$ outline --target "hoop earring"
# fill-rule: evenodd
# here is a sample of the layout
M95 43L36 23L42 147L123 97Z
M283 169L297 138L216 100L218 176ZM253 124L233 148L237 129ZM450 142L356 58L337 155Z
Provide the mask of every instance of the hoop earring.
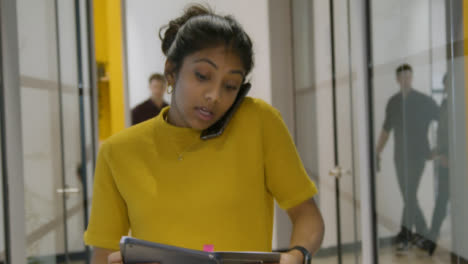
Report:
M170 94L172 94L174 90L172 86L173 85L169 85L167 89L167 93Z

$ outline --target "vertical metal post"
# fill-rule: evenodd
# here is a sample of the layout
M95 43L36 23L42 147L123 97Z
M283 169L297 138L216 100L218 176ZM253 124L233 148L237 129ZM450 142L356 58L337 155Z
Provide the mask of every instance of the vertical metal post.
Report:
M0 88L0 113L2 149L2 165L5 219L6 249L6 263L13 264L21 264L26 262L26 245L25 222L24 191L23 158L22 138L20 85L19 58L18 31L16 1L5 1L1 0L0 5L1 65L6 66L2 68L2 84Z

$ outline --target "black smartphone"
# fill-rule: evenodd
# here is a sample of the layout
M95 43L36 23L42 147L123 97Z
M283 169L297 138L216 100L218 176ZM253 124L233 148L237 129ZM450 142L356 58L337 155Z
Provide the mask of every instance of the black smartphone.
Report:
M221 135L224 131L232 117L241 104L242 104L243 100L249 91L251 87L251 83L246 83L241 86L237 96L232 106L228 110L223 117L214 124L208 128L202 131L200 138L204 140L212 139Z

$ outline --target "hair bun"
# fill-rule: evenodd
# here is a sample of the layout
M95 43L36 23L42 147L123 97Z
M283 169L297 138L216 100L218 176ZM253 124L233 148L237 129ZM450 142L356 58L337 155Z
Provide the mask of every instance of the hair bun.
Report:
M213 14L213 11L208 7L204 6L200 4L193 4L186 8L182 16L170 21L169 24L162 26L159 31L159 37L162 42L162 50L166 57L169 50L176 37L177 33L182 26L190 19L197 16L204 15ZM162 37L162 33L164 30L164 37Z

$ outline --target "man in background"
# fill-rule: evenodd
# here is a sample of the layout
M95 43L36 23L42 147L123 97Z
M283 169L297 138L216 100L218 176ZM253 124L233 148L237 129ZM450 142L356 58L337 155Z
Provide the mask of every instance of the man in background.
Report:
M142 103L138 105L132 109L132 125L134 125L152 118L158 115L161 110L168 105L167 102L165 102L163 97L167 87L167 83L164 75L157 73L150 75L149 82L149 86L151 93L151 97Z
M433 152L437 167L437 187L438 189L436 199L435 208L433 212L431 226L427 239L420 240L418 246L422 249L428 252L430 256L432 256L437 246L437 241L439 237L442 224L447 215L447 207L449 200L450 189L449 186L449 130L448 132L449 124L448 101L447 99L448 85L447 75L444 75L443 81L444 87L444 98L440 107L440 112L437 130L437 145Z
M408 250L410 243L428 235L428 228L422 212L417 198L418 188L424 169L426 161L432 157L428 139L428 132L429 126L432 121L437 121L439 109L434 100L430 97L412 88L413 72L411 66L407 64L402 64L396 70L396 78L401 90L391 97L386 106L386 116L377 146L377 160L380 160L380 155L384 148L392 130L394 135L394 158L398 183L403 199L404 205L401 223L401 230L394 240L398 245L397 250ZM414 233L413 228L415 228L416 233Z

